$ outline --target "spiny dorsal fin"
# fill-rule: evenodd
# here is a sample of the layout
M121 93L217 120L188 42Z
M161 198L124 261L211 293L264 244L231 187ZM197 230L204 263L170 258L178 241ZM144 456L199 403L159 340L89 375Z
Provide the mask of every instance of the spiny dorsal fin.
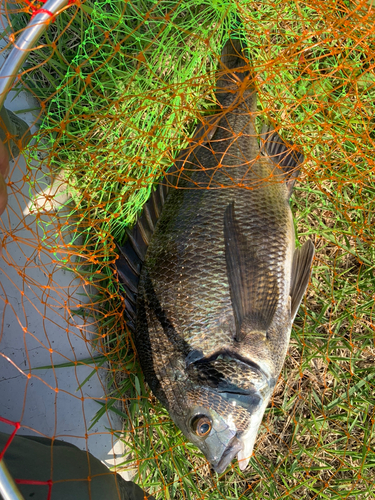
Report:
M267 332L274 316L277 307L278 289L276 278L269 273L266 264L259 259L256 249L250 245L246 238L242 233L235 217L234 203L230 203L224 212L224 230L225 252L229 285L236 326L236 339L239 341L243 339L245 333L243 328L246 324L246 330Z
M294 253L293 259L291 281L290 291L291 301L291 317L293 322L309 282L311 271L311 264L314 256L315 248L311 240L308 240L301 248L297 248Z
M291 196L294 184L298 177L300 172L299 166L303 163L304 157L302 153L298 151L292 143L286 143L274 129L273 127L264 123L260 137L261 141L261 151L266 154L272 162L284 171L285 175L285 181L289 190L289 197Z
M140 275L145 256L150 242L155 229L156 224L163 207L167 193L166 185L158 184L156 191L153 191L149 199L144 206L142 213L133 227L127 231L127 238L123 246L118 245L119 253L119 257L116 261L116 269L120 280L125 291L125 314L129 328L134 329L136 314L136 302Z
M142 212L134 226L127 231L127 238L123 246L118 245L119 253L119 257L116 262L116 269L125 291L126 313L127 318L131 321L132 326L135 322L136 311L135 309L137 292L141 270L145 257L148 248L158 220L160 216L169 191L169 186L174 185L172 178L177 178L174 173L179 170L183 161L197 148L207 143L212 137L216 130L221 117L220 113L206 117L204 124L199 123L196 128L194 135L188 148L181 151L168 173L163 181L161 181L144 206Z

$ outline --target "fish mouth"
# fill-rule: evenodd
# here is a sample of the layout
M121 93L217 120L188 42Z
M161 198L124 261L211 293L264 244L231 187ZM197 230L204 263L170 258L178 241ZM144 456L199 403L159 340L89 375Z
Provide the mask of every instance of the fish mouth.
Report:
M243 446L240 440L236 436L235 435L228 445L228 446L221 457L219 462L216 464L211 464L216 473L220 474L224 472L235 456L242 450Z

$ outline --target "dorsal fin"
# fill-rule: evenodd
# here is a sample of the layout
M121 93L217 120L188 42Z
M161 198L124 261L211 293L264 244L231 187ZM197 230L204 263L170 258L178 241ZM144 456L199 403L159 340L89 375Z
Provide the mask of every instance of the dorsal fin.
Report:
M311 264L314 256L315 248L311 240L307 240L301 248L297 248L294 253L293 259L290 290L291 302L291 317L293 322L309 282L311 271Z
M127 231L127 238L123 246L117 245L119 250L119 257L116 261L116 268L121 282L125 291L125 313L128 320L128 325L132 330L135 324L136 310L136 303L140 274L146 253L167 196L168 188L165 184L160 183L150 197L144 206L142 213L133 227Z
M224 230L225 252L229 285L236 326L236 340L241 341L245 333L244 326L249 330L262 332L266 335L275 313L277 305L278 291L277 281L267 270L265 263L259 259L256 249L250 245L246 238L242 233L235 217L234 203L230 203L224 212Z
M193 137L190 141L190 145L180 152L172 167L171 167L166 175L164 180L159 183L157 187L143 207L142 213L133 227L126 231L127 237L123 246L117 245L119 250L119 257L116 262L116 269L125 291L126 316L129 321L128 326L133 328L135 323L136 309L136 300L140 274L147 250L171 186L175 186L177 183L176 171L179 171L183 163L195 149L203 146L212 138L216 130L221 114L219 113L205 118L204 124L198 123Z
M173 165L169 169L165 177L164 182L169 186L177 187L179 179L179 175L183 169L188 170L192 163L196 165L197 161L195 157L201 147L205 147L213 137L217 129L219 123L223 115L222 111L218 110L215 114L202 117L202 121L197 123L193 137L190 139L188 148L181 150Z
M272 162L284 171L285 175L285 181L289 190L289 197L291 196L294 184L300 174L300 170L299 166L303 163L304 157L302 153L296 149L293 143L286 143L274 129L273 127L264 123L260 137L261 143L261 152L268 156Z

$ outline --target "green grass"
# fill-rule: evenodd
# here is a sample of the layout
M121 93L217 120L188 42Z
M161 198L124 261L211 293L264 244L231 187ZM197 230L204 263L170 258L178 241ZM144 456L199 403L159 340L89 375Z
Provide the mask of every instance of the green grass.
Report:
M288 355L258 437L250 468L242 473L235 462L221 478L212 473L199 450L187 442L146 386L121 314L117 283L112 278L108 264L115 259L113 237L120 239L151 191L151 184L160 177L184 142L198 116L213 107L213 71L217 63L221 37L227 26L223 19L236 5L232 2L160 2L131 2L85 2L82 6L65 32L72 15L64 12L49 29L44 42L56 40L56 52L45 47L27 61L31 68L43 60L44 65L24 76L24 81L45 105L46 113L35 150L46 153L52 172L62 164L75 202L74 213L67 214L67 231L77 230L84 237L82 246L90 260L82 260L79 266L66 263L99 289L90 306L78 312L83 316L94 315L100 327L95 347L106 355L112 369L107 406L100 402L97 419L108 409L124 417L126 446L132 457L123 464L125 469L137 469L135 480L158 498L222 499L220 498L351 500L373 499L375 486L375 426L374 265L374 228L375 190L373 161L375 77L371 62L375 50L372 32L375 17L351 1L300 4L292 1L262 2L241 2L239 10L244 23L259 90L259 122L265 118L279 125L282 136L293 141L303 150L307 160L291 201L299 244L311 237L317 249L310 286L294 324ZM22 14L14 17L14 28L26 22ZM152 17L142 24L145 13L152 10Z

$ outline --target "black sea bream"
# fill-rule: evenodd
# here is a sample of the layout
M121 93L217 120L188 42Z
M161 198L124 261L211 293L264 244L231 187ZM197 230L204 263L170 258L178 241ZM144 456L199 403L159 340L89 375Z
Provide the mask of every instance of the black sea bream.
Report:
M188 148L181 152L174 166L153 194L136 225L129 233L116 265L125 290L126 313L146 380L154 394L168 410L171 417L187 438L200 449L217 472L222 473L236 455L242 470L247 467L261 421L283 364L288 346L292 324L307 286L315 247L310 240L295 250L295 234L289 200L303 157L295 148L285 143L275 130L265 130L260 136L255 129L257 98L244 49L238 40L229 40L224 46L217 78L218 112L199 126Z

